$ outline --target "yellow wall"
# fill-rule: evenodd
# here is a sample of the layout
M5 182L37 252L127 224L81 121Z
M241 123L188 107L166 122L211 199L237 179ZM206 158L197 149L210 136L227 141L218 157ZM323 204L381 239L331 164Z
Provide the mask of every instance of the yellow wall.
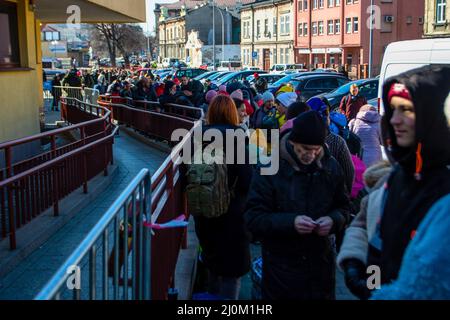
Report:
M12 1L18 3L19 44L20 48L21 66L22 70L18 71L0 71L0 142L11 140L39 133L40 131L39 112L43 105L42 74L41 55L39 22L35 20L33 12L29 10L28 1L22 0Z

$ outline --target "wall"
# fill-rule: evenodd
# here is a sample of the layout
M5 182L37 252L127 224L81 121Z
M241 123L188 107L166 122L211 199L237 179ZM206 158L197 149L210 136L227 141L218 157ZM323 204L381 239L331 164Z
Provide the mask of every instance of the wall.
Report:
M19 44L20 48L21 64L22 69L19 71L0 71L0 96L1 106L0 129L0 142L11 140L39 133L40 132L39 115L39 110L43 107L42 78L42 66L40 62L41 57L40 36L40 32L39 23L35 21L33 12L29 11L28 6L25 0L13 1L18 3Z
M434 26L436 19L436 0L426 0L425 7L425 13L424 36L427 37L450 37L450 2L447 0L446 15L447 25L438 25Z

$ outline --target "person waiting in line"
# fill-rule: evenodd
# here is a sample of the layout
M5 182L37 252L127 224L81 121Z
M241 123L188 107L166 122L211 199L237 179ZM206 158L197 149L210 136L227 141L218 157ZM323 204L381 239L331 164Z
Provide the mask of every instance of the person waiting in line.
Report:
M308 111L298 116L295 120L291 132L283 137L280 142L280 166L276 175L262 175L255 173L251 185L246 207L246 224L254 239L262 242L262 298L266 300L335 299L335 271L334 252L329 239L329 235L342 231L348 219L349 207L349 199L346 191L343 172L336 160L331 156L325 143L326 125L318 113L314 111Z
M359 87L355 84L350 85L350 93L342 98L341 103L340 101L339 111L345 115L348 122L355 118L357 114L362 106L367 104L367 99L359 94Z

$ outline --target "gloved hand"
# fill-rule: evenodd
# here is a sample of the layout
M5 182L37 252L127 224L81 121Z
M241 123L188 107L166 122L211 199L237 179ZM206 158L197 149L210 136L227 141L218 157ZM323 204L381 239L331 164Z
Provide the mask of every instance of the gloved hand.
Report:
M343 262L344 271L345 275L345 281L346 285L351 292L353 294L362 300L366 300L370 298L371 293L367 286L367 277L366 268L365 264L361 261L357 259L348 259Z

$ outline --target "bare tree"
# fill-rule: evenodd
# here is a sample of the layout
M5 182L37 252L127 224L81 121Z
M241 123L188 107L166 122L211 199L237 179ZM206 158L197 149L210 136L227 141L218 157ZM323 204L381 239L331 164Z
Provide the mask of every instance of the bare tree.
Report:
M141 27L137 25L129 24L106 24L103 23L94 25L91 35L92 40L92 44L95 50L99 52L108 52L112 66L116 67L116 59L118 51L124 58L126 64L130 64L129 57L132 53L141 50L146 47L146 38Z

